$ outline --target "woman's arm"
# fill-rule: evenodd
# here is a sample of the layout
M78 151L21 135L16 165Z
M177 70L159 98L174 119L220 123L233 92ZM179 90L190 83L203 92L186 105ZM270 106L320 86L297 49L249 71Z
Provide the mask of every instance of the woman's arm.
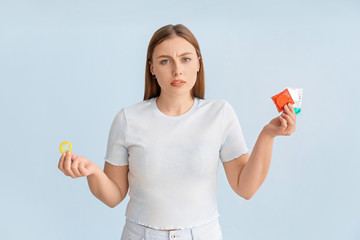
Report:
M270 123L265 126L259 135L252 152L250 156L244 155L234 160L224 164L226 173L231 186L238 195L246 199L250 199L257 191L265 180L270 167L274 138L280 135L290 136L296 130L296 115L293 106L289 104L281 115L273 119ZM235 178L237 182L234 184Z
M239 192L241 192L245 199L250 199L257 191L260 187L264 181L267 175L270 166L273 144L275 136L284 135L289 136L295 131L296 127L296 115L293 106L290 104L285 105L284 111L280 116L275 118L268 124L264 127L260 134L258 138L251 154L247 162L240 173L239 181L238 186Z
M239 195L248 200L255 194L260 187L264 181L267 175L270 165L274 139L275 138L269 135L263 130L262 130L256 142L252 152L249 157L247 162L239 174L240 174L238 185L238 189Z
M128 190L128 178L127 180L128 173L128 166L114 166L106 162L105 163L104 172L98 167L94 174L87 176L88 183L90 190L94 196L104 203L108 206L112 208L116 207L126 197Z

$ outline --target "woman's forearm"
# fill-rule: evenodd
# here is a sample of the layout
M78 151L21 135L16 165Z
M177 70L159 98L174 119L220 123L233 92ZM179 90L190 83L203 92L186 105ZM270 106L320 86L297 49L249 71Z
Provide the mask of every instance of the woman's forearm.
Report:
M108 206L113 208L117 205L124 199L121 195L120 191L116 184L104 173L102 169L98 168L96 172L96 173L93 174L87 177L89 187L93 195Z
M274 137L268 134L267 135L263 129L258 137L252 152L249 157L248 161L241 171L239 179L239 190L242 196L246 199L250 199L257 191L260 187L264 181L267 175L270 166L273 146Z

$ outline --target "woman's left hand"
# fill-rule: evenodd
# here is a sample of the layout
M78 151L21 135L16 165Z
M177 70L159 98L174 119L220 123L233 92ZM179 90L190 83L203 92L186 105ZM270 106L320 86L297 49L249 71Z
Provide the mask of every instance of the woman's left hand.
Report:
M271 120L269 124L265 125L263 131L267 134L271 135L273 137L281 135L289 136L295 131L296 127L296 116L295 111L292 105L289 103L289 104L284 106L284 110L281 114L281 115Z

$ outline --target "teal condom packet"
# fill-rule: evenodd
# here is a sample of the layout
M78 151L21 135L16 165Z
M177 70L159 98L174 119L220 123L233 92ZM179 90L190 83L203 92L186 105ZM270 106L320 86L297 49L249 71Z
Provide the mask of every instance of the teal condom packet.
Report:
M303 88L299 88L287 87L288 90L294 102L293 106L296 114L299 114L301 112L301 108L303 95Z

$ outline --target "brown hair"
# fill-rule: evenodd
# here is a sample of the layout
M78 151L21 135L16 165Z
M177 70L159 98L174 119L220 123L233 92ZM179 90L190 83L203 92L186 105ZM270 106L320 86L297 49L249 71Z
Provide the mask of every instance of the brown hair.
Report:
M171 38L175 36L179 36L183 38L193 45L196 51L197 55L199 59L200 67L195 84L191 91L192 97L196 97L204 99L205 89L205 76L202 58L200 48L198 43L195 37L190 30L181 24L173 25L169 24L158 29L153 35L150 41L148 46L146 63L145 82L144 101L160 95L161 89L155 77L154 79L150 70L150 66L149 61L152 62L152 55L154 50L156 46L165 40Z

